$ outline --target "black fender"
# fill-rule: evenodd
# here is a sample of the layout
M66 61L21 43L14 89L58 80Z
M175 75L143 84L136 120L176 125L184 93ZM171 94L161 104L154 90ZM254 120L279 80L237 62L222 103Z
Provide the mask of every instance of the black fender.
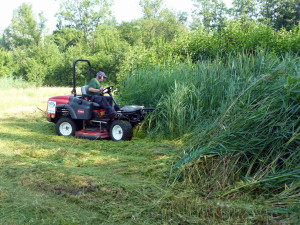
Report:
M92 102L87 101L82 99L74 98L71 97L70 100L71 101L67 104L58 105L57 108L63 109L67 109L71 118L74 119L88 120L92 118L93 106Z
M59 109L67 109L69 113L71 118L74 119L78 119L75 117L77 117L75 112L73 108L72 110L72 106L71 108L70 105L66 104L60 104L62 105L57 105L56 108Z

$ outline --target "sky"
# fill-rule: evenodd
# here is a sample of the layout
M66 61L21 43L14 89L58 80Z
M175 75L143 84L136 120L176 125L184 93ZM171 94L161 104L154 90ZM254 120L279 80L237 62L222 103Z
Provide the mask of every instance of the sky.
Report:
M13 11L19 7L23 2L30 3L36 16L38 13L43 12L47 20L46 25L47 29L51 31L51 30L55 29L56 23L56 19L55 14L59 9L59 0L9 0L0 6L0 32L7 28L11 22ZM114 0L114 4L112 8L113 13L116 17L118 22L129 21L140 18L142 15L141 9L139 5L139 0ZM165 6L170 9L177 11L184 11L191 14L192 8L192 0L164 0ZM224 0L227 5L232 0Z

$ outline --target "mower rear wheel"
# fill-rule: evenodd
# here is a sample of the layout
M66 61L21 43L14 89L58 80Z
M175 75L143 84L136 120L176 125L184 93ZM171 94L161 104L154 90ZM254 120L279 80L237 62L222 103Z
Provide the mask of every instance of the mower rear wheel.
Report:
M67 117L62 117L64 118L59 119L56 124L56 131L59 136L74 136L75 134L76 129L76 125L74 121L71 118Z
M133 129L131 124L127 121L120 120L117 120L113 121L110 127L110 136L113 141L128 141L132 139L133 133Z

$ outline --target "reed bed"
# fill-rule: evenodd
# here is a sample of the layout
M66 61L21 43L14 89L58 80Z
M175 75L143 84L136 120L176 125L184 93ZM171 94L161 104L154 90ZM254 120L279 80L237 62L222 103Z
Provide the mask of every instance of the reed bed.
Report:
M154 68L150 67L142 68L131 73L123 82L119 97L127 104L139 104L156 107L157 109L151 116L148 121L148 131L158 136L173 138L192 133L199 128L202 130L209 129L212 124L216 119L220 115L229 107L239 94L249 86L263 74L266 74L280 64L280 59L272 55L262 52L254 56L248 56L244 54L237 56L229 56L225 62L222 58L218 58L213 61L202 61L195 64L189 62L176 64L171 66L167 65L159 66Z
M150 135L167 138L184 140L186 146L180 158L174 165L178 180L190 181L206 187L210 186L213 193L228 198L246 193L257 194L264 197L267 203L283 207L292 204L291 212L299 212L300 190L298 185L300 181L300 126L300 98L299 94L300 86L300 58L287 54L281 58L261 51L255 55L247 55L243 54L229 56L226 60L217 58L213 61L202 61L195 64L185 63L170 67L163 67L141 69L128 76L124 83L124 88L121 92L122 98L140 104L149 104L156 107L156 111L146 121L147 129ZM143 93L139 90L142 85Z

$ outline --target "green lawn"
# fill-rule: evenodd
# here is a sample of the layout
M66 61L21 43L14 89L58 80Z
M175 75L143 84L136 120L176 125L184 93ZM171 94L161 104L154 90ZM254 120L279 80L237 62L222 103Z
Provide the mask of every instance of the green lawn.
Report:
M61 88L32 88L28 89L2 90L0 93L1 97L0 116L0 224L207 224L279 224L270 209L248 199L242 202L231 199L221 199L214 197L207 197L208 190L203 190L198 186L189 185L184 183L174 183L170 176L172 165L182 150L181 142L159 141L135 137L131 142L115 142L107 140L93 141L68 137L60 137L56 135L54 125L45 120L45 114L47 97L69 93L69 89Z

